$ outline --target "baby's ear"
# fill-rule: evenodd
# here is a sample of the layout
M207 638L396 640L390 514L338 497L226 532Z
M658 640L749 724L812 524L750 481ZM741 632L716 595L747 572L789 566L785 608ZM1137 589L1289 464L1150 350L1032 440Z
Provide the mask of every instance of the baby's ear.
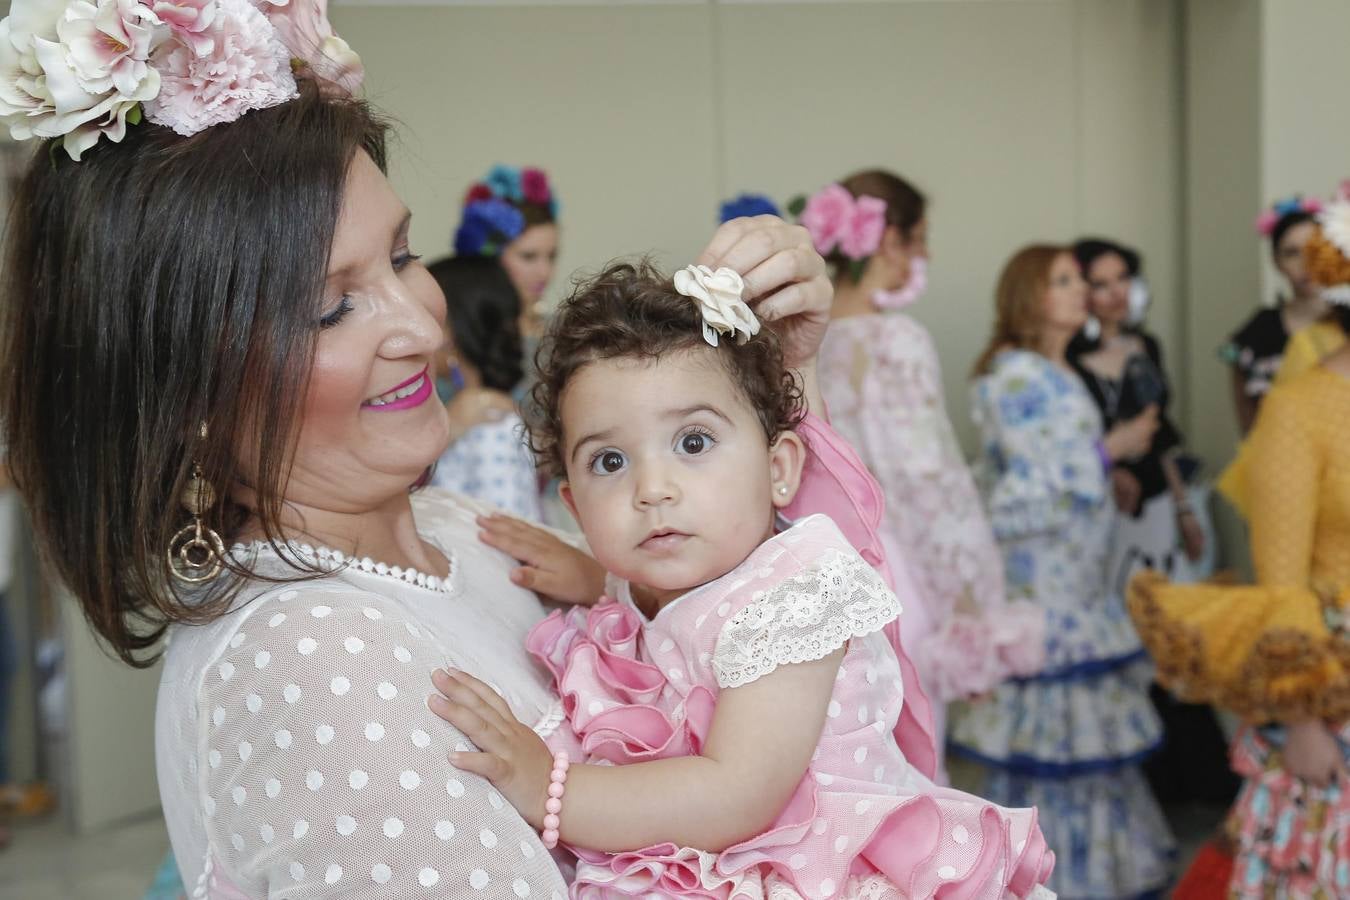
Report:
M775 508L782 509L791 504L799 488L806 460L807 449L801 437L795 431L783 431L769 448L770 475L772 499Z
M559 483L558 492L559 496L565 506L577 522L580 523L580 518L578 514L577 509L569 481L564 480Z

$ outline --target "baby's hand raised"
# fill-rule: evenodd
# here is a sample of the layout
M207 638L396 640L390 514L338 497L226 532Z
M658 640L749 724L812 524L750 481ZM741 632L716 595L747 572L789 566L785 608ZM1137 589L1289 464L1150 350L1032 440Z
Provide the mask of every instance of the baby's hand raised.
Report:
M451 752L448 759L457 768L480 775L490 781L534 828L542 828L554 755L533 730L516 719L503 699L483 682L457 670L436 670L432 675L433 684L442 693L428 696L428 707L438 716L457 728L479 748L480 752Z

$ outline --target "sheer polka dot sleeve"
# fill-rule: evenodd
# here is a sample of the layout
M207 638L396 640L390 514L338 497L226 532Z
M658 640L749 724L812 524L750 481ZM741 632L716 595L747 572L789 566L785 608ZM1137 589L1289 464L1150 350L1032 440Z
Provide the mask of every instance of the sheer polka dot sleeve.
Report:
M200 696L199 785L214 866L249 897L561 898L567 892L562 878L535 833L485 781L449 766L446 752L467 741L426 709L431 670L452 661L429 630L413 621L398 602L355 592L290 590L260 601L204 675Z

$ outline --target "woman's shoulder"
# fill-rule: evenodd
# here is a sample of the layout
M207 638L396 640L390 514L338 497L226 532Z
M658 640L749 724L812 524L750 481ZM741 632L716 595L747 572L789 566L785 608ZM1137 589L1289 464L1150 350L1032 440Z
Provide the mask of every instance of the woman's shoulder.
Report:
M1010 386L1028 382L1040 382L1053 379L1058 370L1044 355L1031 350L1013 347L1005 347L997 351L990 361L987 371L977 379L977 382L999 387Z

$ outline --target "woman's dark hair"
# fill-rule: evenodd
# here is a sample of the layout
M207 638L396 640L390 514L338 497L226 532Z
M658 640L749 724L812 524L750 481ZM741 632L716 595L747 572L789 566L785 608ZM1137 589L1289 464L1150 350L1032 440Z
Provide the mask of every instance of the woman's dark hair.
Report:
M1334 304L1332 307L1332 314L1342 331L1348 336L1350 336L1350 305L1342 304Z
M148 122L129 128L120 143L101 142L76 163L47 143L37 146L13 203L6 246L2 416L10 468L31 511L40 550L80 602L92 626L128 664L143 666L169 623L209 621L225 612L248 570L228 560L229 572L190 594L171 577L167 554L172 537L191 520L180 501L195 463L217 499L202 517L228 544L253 515L270 541L280 541L279 516L315 344L329 255L350 164L360 150L384 168L386 127L364 103L323 97L310 81L297 99L185 137ZM230 498L236 483L256 491L256 509L246 510Z
M1110 240L1099 238L1086 238L1073 243L1072 251L1079 264L1084 279L1088 280L1092 265L1101 257L1113 253L1121 258L1130 276L1135 277L1140 274L1142 266L1141 256L1136 250Z
M1277 255L1283 238L1293 228L1306 223L1316 223L1316 218L1313 213L1302 210L1296 210L1283 215L1277 220L1270 233L1270 245L1272 254Z
M885 221L887 225L896 227L902 238L909 239L915 227L926 215L927 199L918 189L902 178L886 170L872 169L855 173L838 183L855 197L866 196L876 197L886 203ZM825 258L836 278L853 279L853 269L848 258L836 249Z
M562 397L572 377L589 363L610 359L636 359L654 362L671 353L701 349L713 353L758 415L767 440L771 443L783 432L795 428L804 414L801 384L784 366L780 344L771 329L765 328L743 345L724 337L715 350L705 342L699 306L675 290L671 279L645 259L635 263L615 263L591 278L578 281L551 321L535 359L539 377L532 391L530 443L541 465L557 475L565 476L565 438L561 416Z
M456 350L480 373L485 387L509 393L523 378L523 348L518 326L521 304L519 295L497 259L488 257L449 257L436 262L427 267L446 297L448 323Z

